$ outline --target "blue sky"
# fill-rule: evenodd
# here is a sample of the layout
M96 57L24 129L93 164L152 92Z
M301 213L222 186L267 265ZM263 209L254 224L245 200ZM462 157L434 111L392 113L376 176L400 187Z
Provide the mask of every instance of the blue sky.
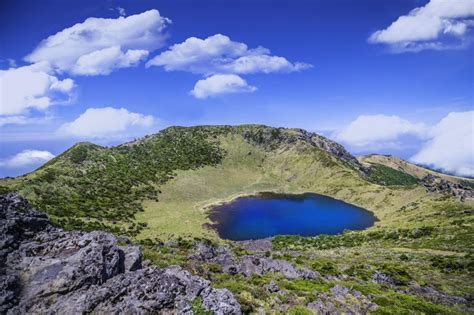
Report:
M0 9L1 64L0 147L0 176L14 176L30 171L78 141L90 141L109 146L173 125L262 123L275 126L300 127L322 133L344 144L353 154L388 153L461 175L474 175L473 120L474 92L473 0L321 1L87 1L16 1L2 1ZM101 19L94 22L84 22L91 17ZM461 139L453 148L446 145ZM55 34L72 27L69 33ZM36 91L24 87L37 85Z

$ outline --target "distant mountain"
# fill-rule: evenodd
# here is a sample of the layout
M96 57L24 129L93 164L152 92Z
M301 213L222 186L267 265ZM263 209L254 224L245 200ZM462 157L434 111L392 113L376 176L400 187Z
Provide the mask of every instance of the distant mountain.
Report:
M396 156L388 155L371 154L366 156L359 157L358 159L363 165L364 163L371 164L381 164L406 173L411 175L421 180L427 175L431 175L439 177L447 181L458 184L465 182L474 182L472 179L456 176L451 175L443 173L427 168L408 162L397 157Z

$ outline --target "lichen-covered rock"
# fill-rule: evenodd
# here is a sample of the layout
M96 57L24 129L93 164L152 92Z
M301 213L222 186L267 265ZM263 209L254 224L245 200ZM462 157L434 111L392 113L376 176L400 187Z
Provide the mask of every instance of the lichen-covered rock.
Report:
M268 292L273 293L280 291L280 289L274 280L273 280L268 284L263 287L268 291Z
M411 284L408 289L407 292L424 298L432 302L440 304L449 305L459 304L460 305L467 305L468 303L467 299L463 297L449 295L443 292L437 290L431 286L421 286L417 284ZM472 312L472 308L469 310Z
M142 257L141 252L138 246L120 246L119 248L121 252L121 254L123 253L122 257L123 261L124 271L134 271L142 268Z
M357 290L353 290L341 285L336 285L330 289L328 293L318 294L318 300L308 303L307 307L319 314L367 314L377 309L378 306Z
M209 282L178 267L163 269L150 267L142 269L140 249L135 245L119 246L117 240L113 235L98 231L89 233L77 232L67 232L52 226L45 215L32 208L25 199L13 194L0 196L0 313L13 314L33 313L38 314L70 314L93 313L134 314L169 313L192 314L191 305L195 298L200 298L204 308L217 314L240 314L240 306L230 292L225 289L214 289Z
M236 266L237 272L242 274L246 276L252 276L253 274L260 275L270 272L281 273L288 279L296 279L300 278L305 279L314 279L320 276L317 272L304 268L297 269L290 263L286 261L282 260L275 260L271 258L255 255L246 255L241 258L240 263Z
M243 241L239 241L238 244L239 244L247 250L253 252L264 252L271 251L272 249L272 239L270 238L266 238L264 239L251 240Z
M394 286L395 285L395 281L388 275L378 271L375 271L373 275L372 276L372 280L374 283L386 285L390 286Z
M444 179L438 176L431 174L429 174L421 179L421 184L430 192L434 192L438 193L451 195L457 197L461 201L474 200L474 189L468 185L463 185L463 182L457 183L452 182Z
M288 279L314 279L320 277L320 273L304 268L296 268L290 263L284 260L276 260L261 254L249 254L237 259L228 248L220 246L215 247L209 244L201 242L195 242L193 249L193 253L189 258L209 263L210 262L218 264L222 267L222 271L231 274L241 274L247 277L254 275L261 275L269 272L280 273ZM267 249L269 240L264 240L266 241L261 243L250 241L246 241L245 246L249 246L255 249L257 248L261 249L263 248Z

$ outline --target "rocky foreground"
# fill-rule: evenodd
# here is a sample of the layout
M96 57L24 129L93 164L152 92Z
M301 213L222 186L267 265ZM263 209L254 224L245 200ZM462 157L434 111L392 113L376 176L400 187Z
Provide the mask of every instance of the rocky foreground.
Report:
M201 239L188 240L174 239L163 242L159 240L143 240L140 247L154 265L171 266L163 269L152 267L150 261L142 261L141 250L127 239L102 232L68 232L52 226L46 215L31 207L26 200L16 194L0 195L0 314L155 314L239 314L243 313L338 314L404 313L439 314L474 314L471 287L473 261L470 255L438 256L406 252L402 254L395 251L369 247L345 248L339 243L325 251L311 250L312 246L321 245L344 238L350 247L357 234L317 238L282 237L278 240L270 239L238 242L224 245ZM452 283L469 288L450 290ZM225 287L232 291L217 289L212 286Z
M46 215L31 207L26 200L14 194L0 196L0 314L46 313L51 314L103 313L126 314L146 314L150 313L173 314L193 314L193 307L219 314L241 314L240 306L228 289L214 289L208 281L193 275L179 267L171 267L164 269L142 266L140 250L137 246L129 245L110 234L102 232L67 232L52 226Z

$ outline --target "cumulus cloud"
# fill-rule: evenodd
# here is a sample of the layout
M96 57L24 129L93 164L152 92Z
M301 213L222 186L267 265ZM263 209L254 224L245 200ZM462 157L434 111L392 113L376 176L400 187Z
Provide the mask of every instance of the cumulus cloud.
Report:
M431 0L425 6L416 8L411 11L406 15L401 16L389 26L385 29L374 32L369 38L370 43L388 44L395 52L416 52L425 49L444 49L458 47L463 44L463 39L471 27L474 26L474 0Z
M454 112L450 113L431 129L429 134L430 140L425 143L421 150L409 160L419 164L427 165L434 168L439 169L462 176L474 176L474 111L466 112Z
M54 155L48 151L34 150L25 150L7 159L0 161L0 166L11 168L22 167L37 164L41 164L46 162L54 158Z
M106 75L111 73L114 69L125 68L137 65L141 61L147 57L149 52L146 50L129 50L124 53L119 46L114 46L112 47L106 48L83 55L78 59L72 70L73 73L77 75Z
M428 127L422 123L413 123L397 116L377 115L360 115L346 127L333 133L332 137L337 141L347 144L354 147L365 148L377 148L392 147L397 144L400 137L408 135L414 136L419 138L423 138L427 135Z
M272 55L268 49L262 47L250 48L244 43L232 41L228 36L217 34L204 39L190 37L183 42L172 46L166 51L147 62L146 67L161 66L167 71L184 71L202 75L206 78L199 80L191 92L196 98L206 98L213 95L243 92L254 92L256 88L248 85L246 81L239 76L244 74L290 72L301 71L313 67L309 64L298 62L292 63L283 57Z
M208 97L224 94L236 93L243 92L254 92L257 88L253 86L248 85L246 81L237 75L231 74L218 74L209 77L205 79L200 80L195 84L194 88L190 93L195 97L199 99L204 99Z
M240 74L300 71L311 67L311 65L298 62L293 64L283 57L273 56L268 49L261 47L250 49L246 44L232 41L229 37L221 34L217 34L204 39L193 37L186 39L184 42L171 46L169 50L162 53L151 60L147 63L147 67L154 66L163 66L166 71L176 71L178 70L207 75L227 73Z
M416 153L409 160L415 163L438 169L461 176L474 176L474 111L466 112L451 112L438 123L432 126L421 123L414 123L396 116L376 115L363 115L358 117L347 126L335 132L331 135L333 139L346 145L353 151L360 152L388 149L398 149L415 145Z
M115 19L97 18L89 18L84 21L50 36L41 42L32 53L25 57L26 61L34 63L44 61L48 61L55 70L62 72L67 72L77 75L103 75L108 74L115 69L135 66L152 51L161 48L167 35L163 32L171 21L167 18L160 15L159 10L150 10L142 13L125 17L121 16Z
M74 121L63 124L58 130L59 134L68 136L88 138L101 138L127 134L135 132L140 129L145 129L150 127L154 124L154 119L152 116L131 112L124 108L103 107L105 108L89 108L76 119Z
M30 109L45 110L50 106L58 103L71 96L74 86L74 81L69 78L61 80L55 76L50 74L51 69L49 63L45 62L41 62L27 66L5 70L0 70L0 115L16 115L24 113Z

